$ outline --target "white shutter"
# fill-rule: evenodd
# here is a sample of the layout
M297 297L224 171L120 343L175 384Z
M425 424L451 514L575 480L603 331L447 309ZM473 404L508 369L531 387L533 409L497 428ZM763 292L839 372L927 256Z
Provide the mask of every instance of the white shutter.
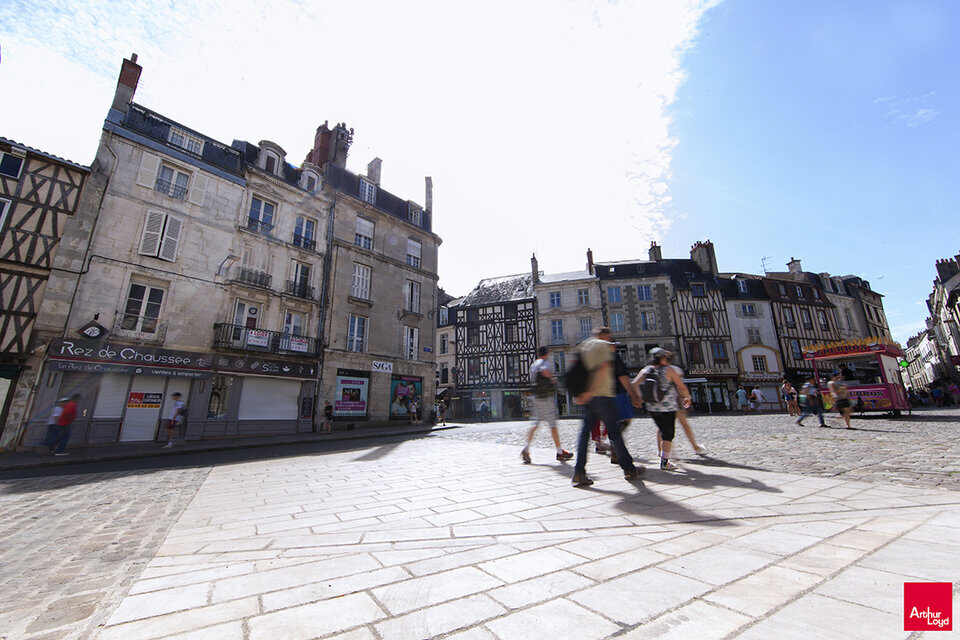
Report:
M180 219L168 215L159 252L159 258L172 262L176 260L179 242L183 224Z
M358 217L357 220L357 228L356 232L361 235L368 237L372 239L374 234L374 222Z
M210 180L205 176L199 173L195 173L193 176L193 183L189 193L189 201L193 204L203 206L205 194Z
M156 211L148 211L140 245L140 253L146 255L157 256L159 251L164 222L166 214Z
M159 156L144 152L137 178L137 184L149 188L155 188L157 180L157 175L160 168L161 161Z

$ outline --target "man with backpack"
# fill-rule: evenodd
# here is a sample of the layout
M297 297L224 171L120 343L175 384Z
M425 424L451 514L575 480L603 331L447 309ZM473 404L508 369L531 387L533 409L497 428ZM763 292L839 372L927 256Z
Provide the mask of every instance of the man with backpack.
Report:
M563 449L560 443L557 427L557 416L556 393L551 362L548 358L550 348L543 346L538 349L538 358L531 366L529 373L529 380L533 387L533 424L528 432L526 445L521 452L522 461L526 464L531 464L530 445L534 436L542 420L548 424L556 449L556 460L565 461L572 458L573 454Z
M672 441L675 435L676 415L679 410L690 408L692 399L690 392L683 381L681 369L670 364L673 356L672 352L658 347L650 351L651 360L649 365L643 369L634 381L634 385L638 386L646 409L653 419L659 431L661 443L660 459L660 470L675 471L679 469L669 459L672 449Z
M624 472L625 479L632 480L638 477L644 470L642 466L635 466L632 458L626 448L618 422L618 415L615 397L616 391L614 376L614 346L611 330L606 326L595 330L590 338L580 344L578 362L571 370L581 365L587 373L586 389L571 388L576 403L585 406L573 481L574 486L588 486L594 483L585 473L592 423L598 418L604 422L618 462ZM568 375L568 380L579 377Z

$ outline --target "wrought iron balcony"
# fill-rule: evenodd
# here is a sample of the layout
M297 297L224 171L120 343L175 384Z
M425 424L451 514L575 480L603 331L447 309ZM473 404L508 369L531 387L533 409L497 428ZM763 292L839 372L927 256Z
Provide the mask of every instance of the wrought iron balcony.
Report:
M307 283L293 280L287 280L285 293L298 297L308 299L314 299L314 287L308 285Z
M236 270L234 280L255 286L268 289L271 288L272 280L272 275L268 273L241 266Z
M252 352L286 354L307 357L318 357L320 350L320 343L318 339L310 337L293 335L269 330L248 328L242 325L223 323L216 323L214 327L214 347Z
M248 218L247 228L251 231L264 235L270 235L274 227L272 223L266 222L253 217Z
M187 187L173 184L169 181L159 177L156 184L156 190L168 195L174 198L182 200L186 198L187 192Z
M292 245L303 248L307 250L314 251L316 250L316 241L309 237L304 236L297 234L293 234Z
M145 343L160 344L164 342L167 329L167 322L160 322L157 317L132 315L121 311L117 313L112 332L118 337L133 338Z

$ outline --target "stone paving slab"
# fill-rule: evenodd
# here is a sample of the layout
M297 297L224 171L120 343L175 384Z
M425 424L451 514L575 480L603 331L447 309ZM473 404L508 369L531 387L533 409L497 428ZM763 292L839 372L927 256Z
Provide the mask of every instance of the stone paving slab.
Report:
M220 637L241 640L447 638L474 639L585 638L917 638L902 630L901 587L906 580L942 580L960 583L960 492L767 471L757 467L684 464L678 475L649 468L642 480L628 484L606 458L592 454L587 470L597 483L585 489L571 487L571 464L545 463L549 450L534 450L535 465L520 465L515 446L439 438L405 442L374 458L355 451L235 464L213 469L102 630L98 638ZM276 527L301 520L309 526ZM952 637L941 631L930 638Z

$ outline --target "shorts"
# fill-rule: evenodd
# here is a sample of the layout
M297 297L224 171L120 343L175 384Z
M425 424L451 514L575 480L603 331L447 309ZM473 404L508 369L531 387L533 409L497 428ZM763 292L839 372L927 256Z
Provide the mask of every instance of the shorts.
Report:
M841 410L846 409L851 407L851 403L849 399L838 399L835 404L836 408Z
M633 409L629 394L627 393L618 393L615 398L617 413L617 417L619 421L630 420L633 418Z
M548 422L551 428L555 428L558 415L557 402L555 396L551 396L546 398L533 398L533 419L537 421L544 421Z
M649 412L659 430L663 441L673 441L675 434L676 411L670 411L668 412Z

